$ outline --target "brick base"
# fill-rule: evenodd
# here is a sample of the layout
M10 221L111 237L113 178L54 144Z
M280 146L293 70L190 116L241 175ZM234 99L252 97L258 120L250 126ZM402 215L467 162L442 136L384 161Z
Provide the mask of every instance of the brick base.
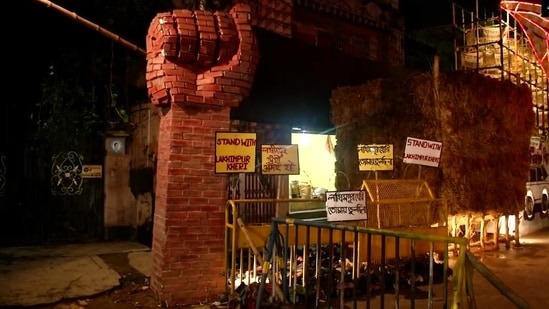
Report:
M155 210L154 219L152 254L151 288L164 306L177 306L210 302L225 291L224 262L224 212L226 200L226 175L216 175L214 171L214 148L215 132L229 130L230 116L230 108L217 108L177 104L172 104L162 116L160 121Z

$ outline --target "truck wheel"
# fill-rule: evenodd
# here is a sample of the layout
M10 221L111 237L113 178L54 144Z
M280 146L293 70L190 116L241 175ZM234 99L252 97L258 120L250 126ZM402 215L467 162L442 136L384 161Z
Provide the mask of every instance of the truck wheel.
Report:
M534 202L532 198L528 197L525 202L524 215L523 214L524 219L528 221L532 221L533 220L535 216L534 209Z
M542 198L541 208L541 212L544 214L547 214L549 207L549 200L547 195L543 195Z

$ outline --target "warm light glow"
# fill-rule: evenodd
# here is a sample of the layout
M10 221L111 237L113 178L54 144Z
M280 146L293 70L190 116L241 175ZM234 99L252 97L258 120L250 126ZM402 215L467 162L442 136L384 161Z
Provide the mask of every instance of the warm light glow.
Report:
M292 137L292 144L298 144L300 148L303 147L307 147L310 145L311 139L310 134L304 133L301 133L297 134L293 134ZM295 141L294 139L295 136Z
M515 215L509 215L509 219L508 224L510 233L514 233L516 228L516 220ZM499 233L501 234L505 234L506 231L505 226L505 216L501 216L499 219Z
M522 1L500 1L500 7L510 15L519 25L526 37L538 62L541 66L546 76L549 72L549 19L541 16L541 4ZM527 31L529 28L532 33L542 32L535 37L531 37L531 33Z
M300 167L300 175L289 175L289 182L296 180L300 183L308 183L314 188L320 187L330 190L335 190L335 178L334 174L335 166L335 155L332 149L328 151L327 141L328 135L333 145L329 147L335 147L336 142L335 135L303 133L291 133L292 143L298 145L298 151Z

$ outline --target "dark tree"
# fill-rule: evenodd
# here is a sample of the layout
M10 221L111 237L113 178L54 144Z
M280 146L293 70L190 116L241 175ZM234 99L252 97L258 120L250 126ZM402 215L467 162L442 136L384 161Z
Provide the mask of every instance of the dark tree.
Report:
M47 146L49 151L56 152L62 147L78 148L95 140L100 140L109 123L127 124L129 120L128 111L132 105L148 102L147 93L144 79L145 59L143 55L127 49L99 33L88 28L78 21L46 8L41 8L43 14L34 22L44 28L43 65L46 69L42 71L40 91L41 95L35 113L36 124L35 147ZM55 3L143 48L149 23L157 13L171 10L173 6L170 0L149 1L143 0L124 0L114 1L104 0L82 1L77 2L64 0Z

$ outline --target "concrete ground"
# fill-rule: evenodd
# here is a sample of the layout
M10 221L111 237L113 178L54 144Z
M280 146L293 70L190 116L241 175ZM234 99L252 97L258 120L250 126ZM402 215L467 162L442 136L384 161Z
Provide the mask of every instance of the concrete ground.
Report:
M502 282L513 291L533 309L549 309L549 227L521 237L521 247L513 246L507 250L503 243L497 249L481 251L479 247L470 249L490 271ZM518 308L506 298L492 285L477 272L474 272L473 279L474 301L477 309L509 309ZM418 287L422 299L416 300L413 307L411 301L404 296L400 296L398 309L415 308L443 308L443 290L441 285L435 285L433 303L429 306L426 296L427 286ZM395 297L391 295L385 295L385 308L395 308ZM380 297L378 296L371 301L371 308L379 308ZM353 308L353 303L346 302L344 307ZM364 302L359 302L358 308L365 308Z
M95 295L109 290L119 285L121 276L99 256L117 253L125 253L130 266L146 276L150 276L150 252L149 248L140 244L131 242L107 242L105 243L95 243L59 246L6 248L0 248L0 306L30 306L53 303L61 300Z
M514 291L531 306L532 309L544 309L549 308L549 228L545 228L541 230L521 237L521 246L506 250L502 244L499 250L474 253L479 257L481 262L491 271L504 283ZM474 287L476 303L478 308L495 308L499 309L510 308L514 308L510 302L504 301L502 296L494 287L489 284L477 273L475 273Z
M127 254L127 264L145 276L150 276L150 248L137 243L127 242L110 242L75 245L40 247L0 248L0 307L16 306L27 307L43 304L50 304L65 299L83 298L101 293L112 289L120 284L121 275L106 262L105 256L112 254ZM534 309L549 309L549 227L521 238L522 247L506 249L503 244L496 250L475 253L480 259L499 279L513 290ZM508 301L492 286L476 272L474 278L475 300L478 308L489 308L506 309L515 307ZM435 290L434 308L442 308L442 292ZM387 307L394 308L394 296L386 295L385 302ZM409 300L402 297L400 301L400 308L410 308ZM416 301L416 308L426 308L427 303L425 299ZM372 301L372 308L378 308L379 296Z

